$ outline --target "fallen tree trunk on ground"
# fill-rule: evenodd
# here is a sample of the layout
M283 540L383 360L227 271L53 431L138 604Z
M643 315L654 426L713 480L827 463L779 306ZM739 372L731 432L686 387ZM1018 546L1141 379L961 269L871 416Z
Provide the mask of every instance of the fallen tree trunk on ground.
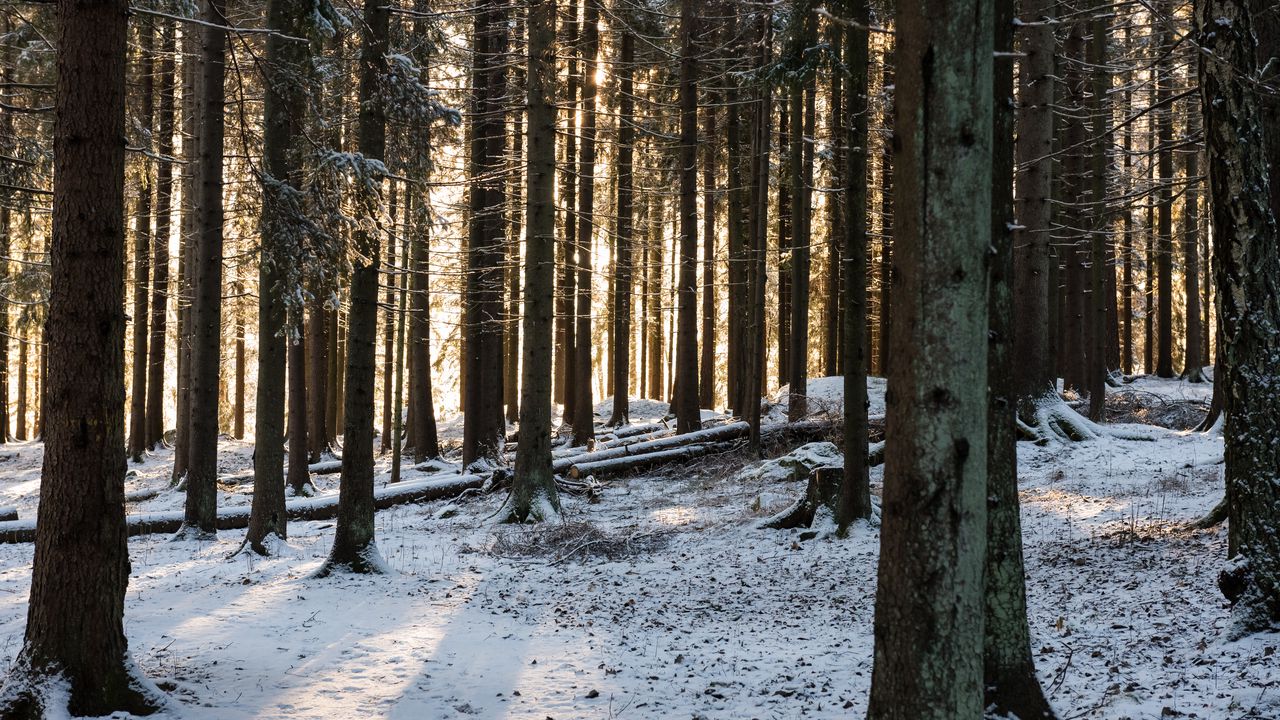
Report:
M397 505L431 501L455 497L469 490L481 488L486 480L482 475L449 475L431 477L416 481L382 485L374 490L374 504L376 509L386 509ZM314 521L334 519L338 513L338 493L323 496L295 499L286 503L286 517L293 521ZM182 525L183 511L145 513L130 515L126 519L129 536L170 533L176 532ZM17 520L8 522L0 522L0 543L32 542L35 538L36 524L34 520ZM250 506L220 509L217 518L217 529L222 530L242 529L248 526Z
M739 440L748 436L751 427L745 422L737 422L674 436L664 437L653 440L614 447L564 458L553 461L553 471L558 473L568 471L574 466L633 456L644 455L691 445Z
M5 507L0 507L0 522L17 521L19 517L16 507L7 506Z

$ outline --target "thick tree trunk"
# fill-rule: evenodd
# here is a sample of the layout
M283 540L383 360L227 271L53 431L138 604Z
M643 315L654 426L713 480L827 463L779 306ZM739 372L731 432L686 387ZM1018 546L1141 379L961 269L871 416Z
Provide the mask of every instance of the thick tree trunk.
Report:
M374 392L376 368L377 302L381 230L360 228L354 234L355 253L351 277L343 415L344 428L339 506L334 543L328 558L316 576L324 576L336 571L359 573L384 573L385 567L374 540ZM387 60L390 8L379 0L365 0L363 11L359 88L358 149L367 161L383 161L386 143L386 120L382 82L388 71ZM379 176L375 169L366 169L375 178Z
M1258 71L1253 21L1246 0L1207 0L1197 4L1195 40L1206 52L1199 54L1199 72L1214 232L1213 257L1218 292L1223 376L1226 423L1224 431L1226 496L1229 504L1229 553L1233 562L1218 582L1233 604L1233 636L1272 629L1280 618L1280 536L1274 531L1280 520L1280 486L1274 479L1280 463L1280 447L1274 442L1280 390L1273 378L1275 358L1280 354L1280 234L1273 211L1262 116L1255 87L1243 79L1255 77Z
M758 450L761 446L761 405L766 367L765 291L768 225L769 171L771 140L772 99L769 85L759 88L753 109L751 163L749 241L751 248L747 281L749 317L745 330L748 336L746 356L743 360L742 396L741 403L743 419L750 424L750 444ZM755 67L765 67L771 60L772 33L770 12L759 16L759 55Z
M560 511L551 463L552 339L554 305L555 209L554 203L556 114L552 103L555 97L555 0L549 0L530 6L527 23L528 41L527 103L528 145L526 156L526 251L524 297L520 430L514 471L509 521L549 520Z
M6 680L0 716L18 718L71 715L100 716L122 711L142 715L154 711L160 700L140 691L123 628L123 609L129 574L124 511L124 287L125 247L124 191L125 79L127 12L125 0L93 2L63 0L59 5L54 172L54 205L50 262L51 286L47 324L51 348L47 429L31 589L23 647ZM67 684L67 694L47 691L55 676ZM66 702L66 707L44 707L47 701Z
M681 0L680 23L681 49L679 91L680 117L679 176L679 211L680 215L679 272L677 289L676 375L672 410L676 417L678 433L696 431L701 425L698 398L697 317L697 292L696 283L697 249L696 167L697 163L697 64L694 45L695 22L693 0Z
M895 317L886 445L884 512L875 617L875 656L868 718L880 719L945 720L983 716L983 568L987 519L986 496L987 334L986 263L991 241L992 74L993 48L991 4L984 2L916 0L900 3L895 156Z
M194 298L191 313L192 343L191 356L190 420L185 515L185 526L178 536L196 538L216 534L216 493L221 332L223 229L223 186L224 92L226 35L225 0L209 0L204 18L208 25L202 27L203 42L199 106L201 131L199 175L199 231L190 272L194 280Z

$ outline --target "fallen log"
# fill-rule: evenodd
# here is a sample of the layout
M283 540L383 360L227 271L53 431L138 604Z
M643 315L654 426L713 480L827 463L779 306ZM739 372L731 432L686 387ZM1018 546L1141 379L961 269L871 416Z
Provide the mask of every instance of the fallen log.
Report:
M386 484L374 489L374 504L376 509L386 509L397 505L425 502L454 497L472 489L480 489L486 478L476 475L446 475L393 484ZM286 517L294 521L314 521L334 519L338 513L338 493L292 500L286 503ZM182 526L183 511L127 515L126 522L129 536L152 534L174 533ZM35 541L36 524L33 519L0 522L0 543L8 544ZM249 525L250 506L219 509L217 517L217 528L221 530L244 529Z
M569 469L569 476L574 479L582 479L588 477L600 478L648 469L678 461L691 459L708 453L718 447L724 447L723 444L704 443L702 444L686 445L644 454L626 456L574 464Z
M0 507L0 522L16 521L20 518L16 507L8 506Z
M577 465L638 455L644 455L690 445L738 440L748 436L751 427L745 422L736 422L729 424L683 434L664 437L653 440L614 447L574 456L553 461L553 472L564 472Z

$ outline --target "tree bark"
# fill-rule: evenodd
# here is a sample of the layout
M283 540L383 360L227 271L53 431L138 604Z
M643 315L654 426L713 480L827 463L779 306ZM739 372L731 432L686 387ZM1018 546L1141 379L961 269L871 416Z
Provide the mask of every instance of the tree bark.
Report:
M868 718L926 720L982 717L983 708L983 569L986 529L987 308L985 263L991 241L993 21L990 3L978 1L913 0L899 4L895 136L895 320L886 441L885 494L875 618L875 648Z
M613 300L613 386L613 410L607 425L617 426L629 423L629 400L630 392L633 272L634 260L633 239L633 166L635 136L634 93L635 36L628 28L624 28L621 35L618 61L615 67L618 78L619 113L616 158L617 184L616 210L617 256L615 260L615 278Z
M530 5L527 22L528 42L527 102L528 144L526 155L526 251L524 297L520 430L514 471L509 520L517 522L549 520L559 512L559 501L551 468L552 338L554 303L555 217L554 194L556 113L552 103L555 97L555 0Z
M583 64L582 102L578 177L576 250L577 260L574 361L573 404L573 439L576 444L584 444L594 437L592 350L593 342L591 321L593 273L590 249L594 232L594 217L597 103L596 60L599 47L599 0L585 0L580 52Z
M201 129L199 175L199 230L190 270L194 281L194 297L191 312L191 358L190 419L185 515L185 526L178 536L194 538L213 536L216 532L216 494L221 328L223 232L223 188L224 92L226 35L225 0L209 0L204 19L209 24L202 27L203 46L198 110Z
M130 569L124 517L124 307L125 229L124 206L127 6L124 0L62 0L58 5L56 112L58 120L54 129L54 204L50 261L51 285L47 322L50 350L48 385L50 396L31 587L23 647L6 680L0 716L22 718L64 715L101 716L120 711L142 715L155 711L160 700L139 689L123 628L123 610ZM56 675L69 687L66 696L43 690ZM44 707L43 702L66 697L67 707Z
M165 158L157 164L157 191L155 233L152 267L152 290L148 360L145 445L149 450L158 447L164 440L164 394L168 324L168 316L171 209L173 196L173 163ZM171 21L162 21L159 75L159 112L157 120L157 152L162 158L173 157L173 136L175 109L175 30Z
M352 263L343 413L344 430L339 505L334 544L317 577L337 571L356 573L378 573L386 571L374 538L374 392L376 369L377 307L381 222L376 229L359 228L354 234L355 254ZM386 142L386 119L381 78L386 77L390 9L379 0L364 0L359 81L358 150L366 161L380 164L364 168L375 186L380 186Z
M1246 0L1205 0L1196 6L1195 42L1206 51L1199 55L1199 72L1214 232L1213 257L1218 294L1223 381L1226 498L1229 504L1229 555L1233 562L1218 582L1233 604L1233 636L1271 629L1280 618L1280 537L1273 530L1280 521L1280 486L1275 481L1276 468L1280 466L1280 447L1274 442L1280 387L1273 381L1274 360L1280 353L1280 237L1274 215L1262 117L1255 88L1243 79L1256 77L1258 71L1253 20Z
M152 205L151 160L144 156L141 163L141 176L135 221L132 329L132 356L129 419L128 452L133 462L141 462L146 445L146 410L147 362L149 286L150 282ZM138 19L139 55L137 70L141 80L139 124L148 137L148 146L154 118L155 34L155 19L147 17Z
M677 287L676 377L672 410L676 417L678 433L695 431L701 426L698 398L697 315L697 290L696 286L697 244L696 175L697 165L697 64L694 45L694 9L692 0L681 0L679 27L681 46L679 86L680 121L679 172L679 211L680 215L679 272Z
M703 249L701 303L701 326L699 372L699 408L715 408L716 302L716 187L717 170L716 119L716 103L713 97L703 111L704 127L703 164L703 204L702 241Z

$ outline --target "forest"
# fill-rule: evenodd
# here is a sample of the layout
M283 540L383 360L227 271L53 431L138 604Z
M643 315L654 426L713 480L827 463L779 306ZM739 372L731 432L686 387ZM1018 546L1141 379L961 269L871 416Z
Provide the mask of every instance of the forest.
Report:
M1280 714L1280 3L1272 0L0 0L0 667L0 718L868 718L872 720L1276 719Z

